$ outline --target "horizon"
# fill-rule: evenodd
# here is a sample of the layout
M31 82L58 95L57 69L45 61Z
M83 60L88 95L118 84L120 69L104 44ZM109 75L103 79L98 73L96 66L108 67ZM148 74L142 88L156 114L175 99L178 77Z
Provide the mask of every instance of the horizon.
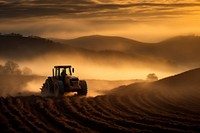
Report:
M175 36L186 35L200 35L200 29L199 25L200 21L200 1L196 0L190 0L176 1L172 0L152 1L127 0L123 1L117 1L112 0L106 1L102 0L64 1L56 1L48 0L50 1L31 0L33 1L25 0L15 0L9 1L2 0L0 3L1 7L0 11L2 12L0 15L1 18L0 27L2 33L8 33L13 32L25 35L34 35L49 38L55 37L64 39L76 38L82 36L94 35L117 36L128 38L145 42L158 42Z
M200 35L191 34L185 35L178 35L163 39L163 40L156 41L154 42L150 42L138 40L134 38L130 38L121 36L109 35L96 34L86 35L80 36L69 38L59 38L51 37L53 38L49 37L44 37L36 35L30 34L31 35L26 35L19 33L9 32L11 33L4 33L0 32L0 35L4 36L14 34L18 35L17 34L22 36L23 37L39 37L39 38L51 40L51 41L56 42L56 40L75 40L80 38L95 37L108 37L113 38L111 37L116 38L114 37L119 38L126 39L139 42L144 43L154 44L169 40L176 38L183 37L200 37Z
M144 43L154 44L158 43L172 39L180 37L200 37L200 33L199 35L191 34L184 34L186 35L182 34L173 36L164 38L156 41L146 41L133 38L126 37L113 35L108 35L96 34L92 34L90 35L86 35L80 36L69 38L46 38L44 37L45 39L49 39L54 41L54 39L56 40L57 39L66 40L70 40L82 38L89 37L96 37L94 36L99 37L112 37L121 38L128 39L130 40L139 42Z

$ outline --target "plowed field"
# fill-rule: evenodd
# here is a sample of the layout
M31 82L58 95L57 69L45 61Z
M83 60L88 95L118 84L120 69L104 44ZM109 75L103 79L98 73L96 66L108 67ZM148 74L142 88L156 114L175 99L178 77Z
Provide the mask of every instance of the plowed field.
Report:
M130 95L108 95L92 97L64 97L60 98L33 96L28 96L0 98L0 131L3 132L52 132L87 132L85 133L94 132L110 132L114 133L119 132L169 132L200 132L200 104L199 102L200 98L197 96L190 97L190 100L179 102L171 97L166 95L163 93L156 94L149 91L136 91Z

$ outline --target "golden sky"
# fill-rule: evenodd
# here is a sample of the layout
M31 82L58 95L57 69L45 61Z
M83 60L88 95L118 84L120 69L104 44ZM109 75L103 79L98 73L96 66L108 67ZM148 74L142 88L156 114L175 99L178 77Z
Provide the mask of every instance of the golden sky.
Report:
M0 0L0 32L5 33L15 32L25 35L34 35L52 38L63 38L67 39L82 36L97 34L104 35L121 36L147 42L156 42L173 36L182 35L192 35L190 34L200 35L200 0L8 0Z

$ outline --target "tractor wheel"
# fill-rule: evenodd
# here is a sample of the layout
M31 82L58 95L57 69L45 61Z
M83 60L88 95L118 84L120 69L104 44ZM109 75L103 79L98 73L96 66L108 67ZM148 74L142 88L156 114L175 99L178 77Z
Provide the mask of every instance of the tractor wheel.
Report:
M49 94L48 90L48 86L46 82L46 80L41 89L41 94L44 96L48 96Z
M64 85L62 81L57 81L57 83L55 85L54 89L54 93L55 97L59 97L64 95Z
M45 95L45 85L44 83L41 89L41 94L44 95Z
M80 80L80 83L81 89L82 90L78 91L78 95L82 96L86 96L87 94L87 84L85 80Z
M53 81L51 77L48 77L47 81L48 91L49 95L53 95L54 93L54 86Z
M49 76L48 79L46 79L45 83L43 85L41 90L41 94L45 96L52 96L54 93L54 85L52 80Z

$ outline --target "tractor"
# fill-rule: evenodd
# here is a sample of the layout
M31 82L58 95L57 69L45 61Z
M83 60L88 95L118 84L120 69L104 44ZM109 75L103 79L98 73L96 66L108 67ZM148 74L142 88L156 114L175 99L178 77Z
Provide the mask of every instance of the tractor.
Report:
M53 96L57 97L64 96L64 93L71 92L77 92L77 95L82 96L86 96L87 94L87 84L85 80L79 80L79 78L72 75L73 72L74 74L74 68L71 67L73 66L54 66L54 68L52 70L52 77L48 77L43 85L41 89L41 94L45 96Z

